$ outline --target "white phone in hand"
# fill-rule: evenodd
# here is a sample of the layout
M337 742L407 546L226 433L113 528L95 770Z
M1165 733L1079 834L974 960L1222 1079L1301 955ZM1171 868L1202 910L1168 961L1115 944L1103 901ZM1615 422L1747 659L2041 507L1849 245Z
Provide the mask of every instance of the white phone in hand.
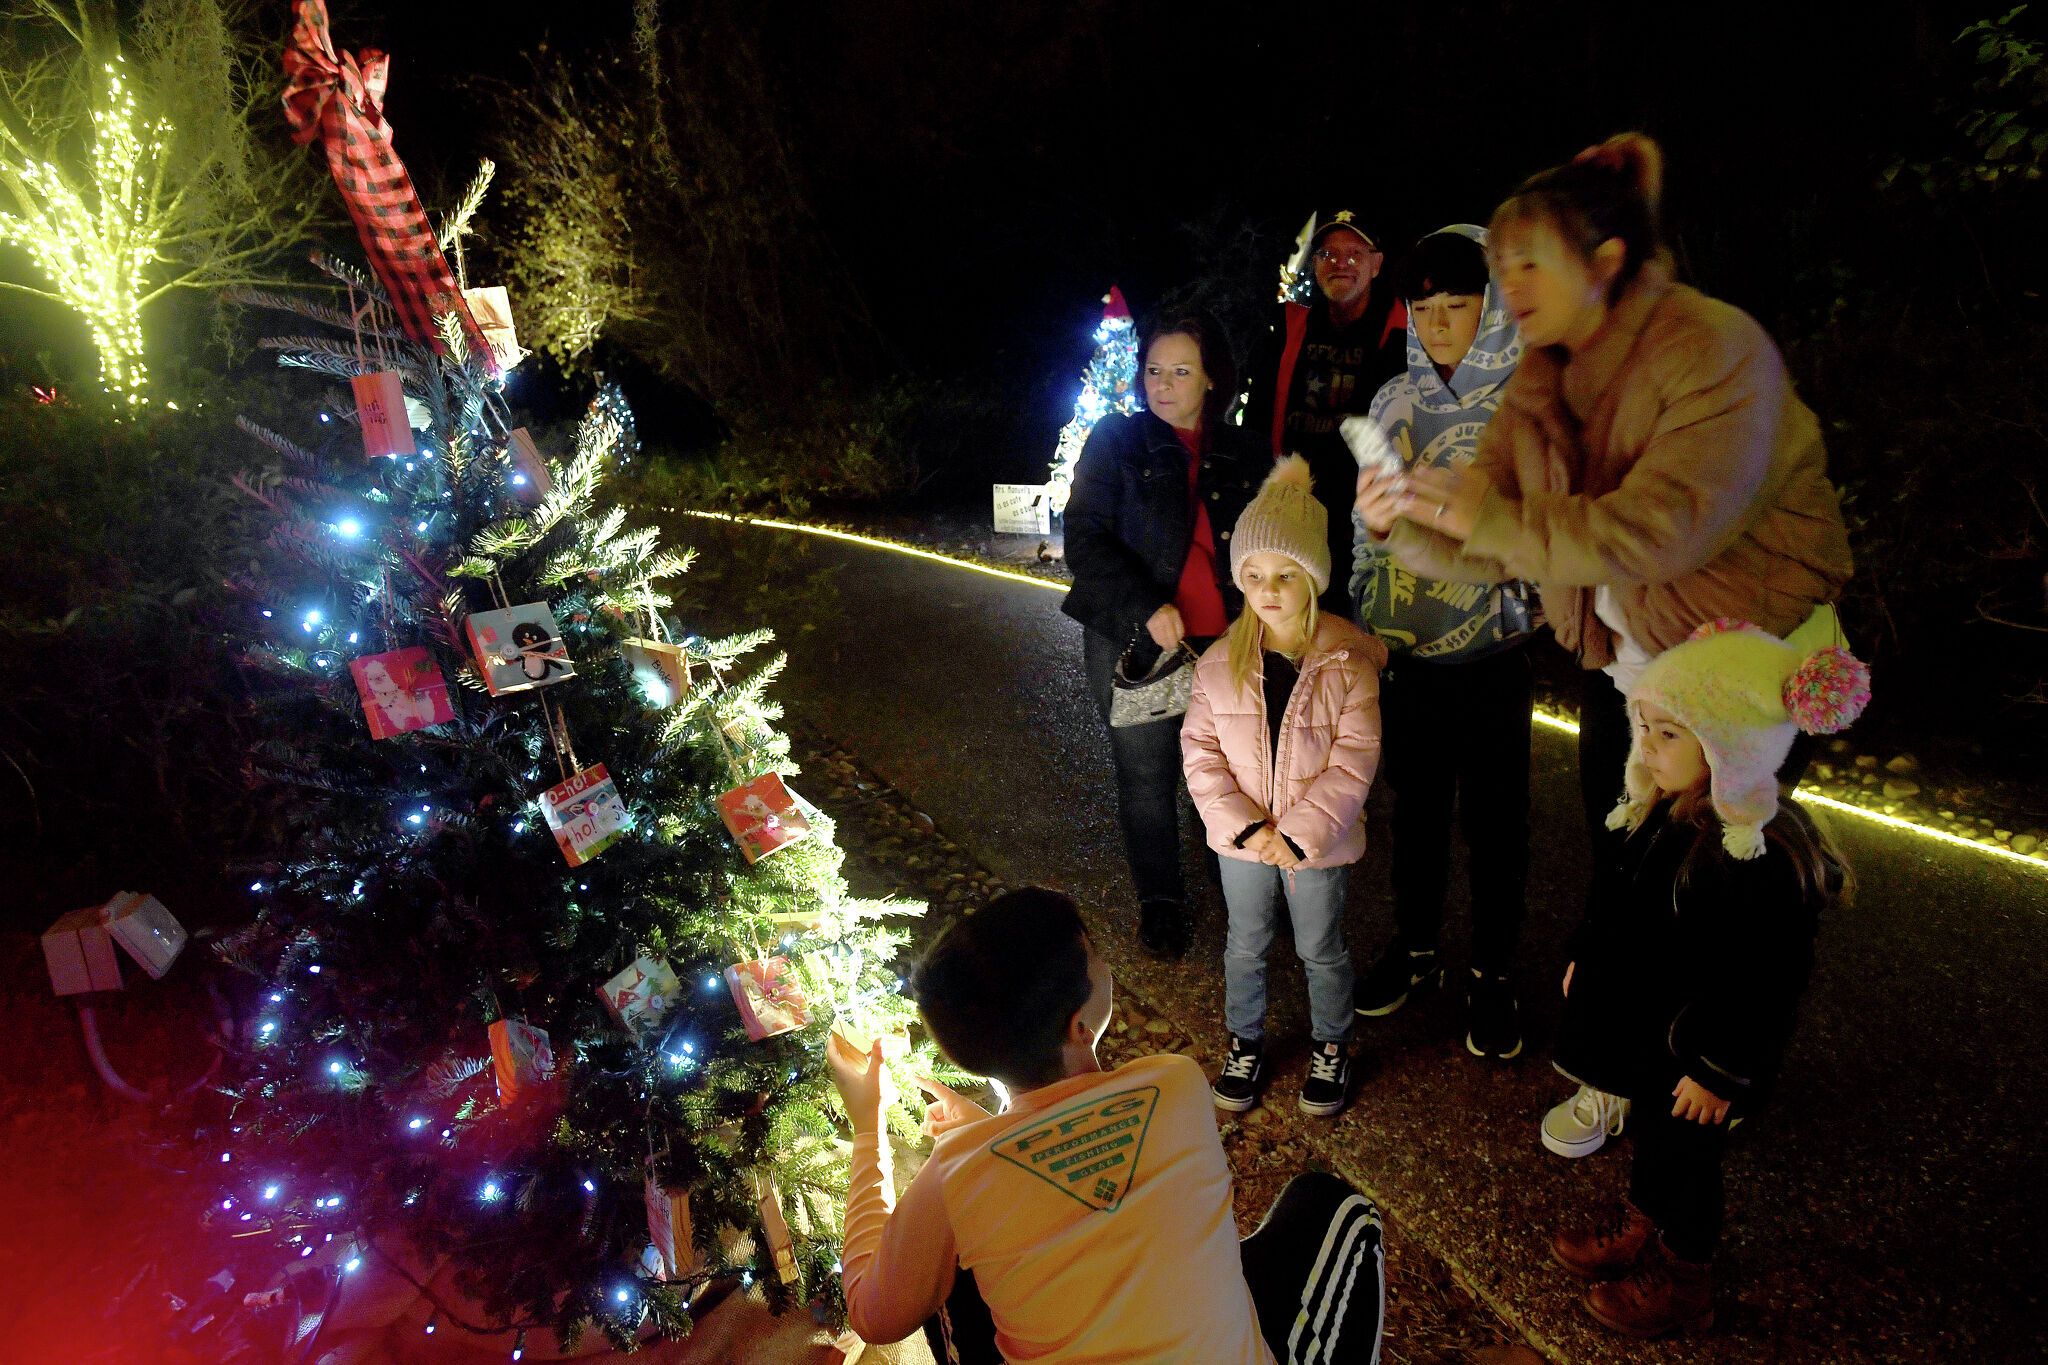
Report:
M1400 474L1405 466L1398 452L1391 444L1379 424L1368 416L1355 415L1343 419L1339 425L1339 432L1363 472L1386 474Z

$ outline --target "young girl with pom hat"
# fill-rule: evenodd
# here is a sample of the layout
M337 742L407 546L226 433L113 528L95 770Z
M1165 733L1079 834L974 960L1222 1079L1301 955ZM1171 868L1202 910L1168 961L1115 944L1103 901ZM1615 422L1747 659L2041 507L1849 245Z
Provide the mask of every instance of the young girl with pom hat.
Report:
M1724 1215L1721 1164L1728 1124L1760 1107L1771 1089L1811 968L1819 916L1846 893L1850 877L1840 855L1803 809L1782 795L1776 778L1798 732L1834 733L1853 721L1870 699L1868 671L1843 647L1799 636L1783 641L1747 623L1716 621L1652 661L1628 691L1633 733L1623 798L1606 823L1619 836L1602 848L1585 922L1571 939L1556 1067L1569 1078L1632 1102L1633 1159L1629 1194L1618 1217L1596 1230L1559 1234L1551 1248L1562 1267L1594 1283L1585 1300L1594 1318L1638 1337L1712 1325L1709 1269Z
M1240 1113L1256 1104L1263 1076L1266 957L1283 893L1308 983L1313 1048L1299 1103L1304 1112L1327 1117L1342 1110L1348 1087L1354 976L1343 932L1348 867L1365 852L1364 808L1380 752L1379 677L1388 649L1352 623L1317 609L1332 576L1326 510L1314 495L1308 463L1294 455L1280 461L1234 527L1229 566L1245 605L1237 620L1198 660L1180 742L1189 789L1218 858L1229 918L1224 959L1230 1051L1213 1091L1217 1107Z

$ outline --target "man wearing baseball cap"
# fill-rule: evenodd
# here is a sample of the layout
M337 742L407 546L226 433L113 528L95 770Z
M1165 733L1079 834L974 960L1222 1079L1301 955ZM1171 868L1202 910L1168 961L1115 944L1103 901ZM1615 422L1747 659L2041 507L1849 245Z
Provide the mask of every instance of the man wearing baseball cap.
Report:
M1311 303L1289 302L1246 372L1251 385L1243 425L1270 437L1275 457L1296 452L1309 460L1317 494L1328 509L1333 564L1349 564L1352 554L1349 491L1357 477L1357 464L1336 429L1343 416L1366 413L1377 390L1388 379L1405 371L1406 314L1389 283L1380 279L1385 257L1380 245L1351 209L1318 214L1308 248L1316 286ZM1333 574L1333 585L1320 601L1321 609L1348 616L1351 603Z

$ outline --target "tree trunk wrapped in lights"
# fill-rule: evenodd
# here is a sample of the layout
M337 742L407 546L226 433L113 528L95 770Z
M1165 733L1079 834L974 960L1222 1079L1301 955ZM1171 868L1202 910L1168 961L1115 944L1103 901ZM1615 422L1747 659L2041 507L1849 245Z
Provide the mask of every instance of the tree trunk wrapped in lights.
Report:
M907 908L849 897L827 817L791 847L750 866L722 825L716 798L751 777L797 774L768 688L782 661L742 670L769 631L706 641L677 628L660 584L690 563L600 499L627 430L615 392L594 404L537 505L512 495L503 403L450 317L435 349L399 339L408 393L434 415L413 459L364 460L354 433L310 426L300 440L245 423L277 462L239 480L276 518L268 546L242 582L244 656L263 734L250 775L274 790L281 841L276 868L251 887L260 914L225 950L250 976L255 1007L239 1064L214 1217L268 1230L285 1252L318 1254L327 1233L454 1258L491 1331L545 1330L570 1341L593 1325L618 1343L688 1329L687 1303L708 1282L745 1278L777 1302L838 1302L839 1121L821 1049L835 1017L872 1034L899 1032L915 1018L894 965L907 935L880 918ZM402 649L425 649L451 693L452 719L373 738L350 662ZM464 626L469 615L516 603L545 603L561 638L518 645L542 662L564 649L574 676L492 696ZM572 867L543 819L542 794L602 766L616 792L625 828ZM784 958L807 1003L809 1023L755 1042L724 978L728 966ZM656 635L687 659L689 686L665 708L651 708L624 645ZM626 1027L606 986L650 960L669 970L675 995ZM649 1254L648 1182L685 1199L696 1250ZM285 364L345 378L346 351L285 348ZM796 1231L764 1225L766 1171ZM937 1063L928 1045L893 1064L902 1080ZM314 324L337 325L317 304L298 311ZM511 1068L515 1086L501 1101L496 1071Z

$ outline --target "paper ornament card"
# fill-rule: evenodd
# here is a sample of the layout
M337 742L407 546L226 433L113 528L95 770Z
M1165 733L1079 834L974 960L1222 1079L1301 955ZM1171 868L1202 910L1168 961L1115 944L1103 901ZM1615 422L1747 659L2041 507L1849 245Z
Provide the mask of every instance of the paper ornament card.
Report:
M546 463L528 430L522 427L513 429L508 433L506 455L508 465L507 482L516 498L529 503L538 502L552 491L552 482Z
M645 1179L644 1194L650 1240L662 1263L656 1278L674 1280L690 1275L698 1269L698 1260L694 1245L694 1232L686 1190L673 1190L662 1187L651 1168Z
M546 602L535 603L471 614L466 623L471 646L492 696L509 694L555 683L576 676L560 630Z
M71 911L54 923L41 938L54 993L60 996L104 990L117 990L123 987L118 961L101 904Z
M462 290L465 302L495 361L501 371L509 371L521 361L528 353L519 346L507 288L503 286L487 286Z
M717 803L722 818L750 865L807 835L812 825L776 772L770 772L720 795Z
M725 969L724 976L751 1040L758 1041L803 1027L810 1023L809 1005L791 963L783 957L777 956L761 960L743 961Z
M755 1170L753 1176L763 1231L777 1274L787 1284L795 1284L799 1277L794 1255L793 1237L783 1211L780 1194L770 1174L764 1170Z
M366 454L372 459L384 457L413 457L416 452L400 375L392 370L351 377L351 382Z
M425 647L413 647L354 658L349 665L374 740L381 740L453 720L453 712L447 683Z
M581 771L542 794L543 813L567 862L573 867L588 862L619 839L631 823L616 788L602 763Z
M636 683L653 708L664 709L686 694L690 685L689 663L680 646L659 641L635 638L624 641L621 649Z
M659 1035L669 1014L680 998L680 984L666 960L641 956L631 965L598 988L601 997L616 1021L637 1039L643 1041Z
M500 1103L503 1107L513 1105L521 1094L548 1081L553 1076L554 1064L548 1034L519 1020L501 1019L490 1025L488 1030Z
M152 978L162 979L187 943L187 933L177 919L153 895L123 891L102 907L102 916L110 934Z

